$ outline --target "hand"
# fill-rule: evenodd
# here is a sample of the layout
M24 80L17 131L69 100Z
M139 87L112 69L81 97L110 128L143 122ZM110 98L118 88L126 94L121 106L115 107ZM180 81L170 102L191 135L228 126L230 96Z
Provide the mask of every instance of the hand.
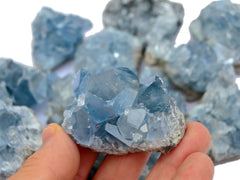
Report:
M51 124L43 131L43 144L39 151L35 152L32 156L28 158L20 170L8 180L58 180L87 179L89 173L99 153L93 152L89 149L81 147L76 145L58 124ZM149 174L147 180L163 179L164 180L172 179L177 180L186 180L190 179L199 180L209 180L213 178L214 168L213 164L209 157L205 154L210 144L211 138L209 133L205 127L199 123L195 122L187 122L186 132L184 137L175 149L172 150L169 154L161 156ZM138 179L150 155L148 152L140 152L131 154L119 156L110 155L106 156L93 179Z

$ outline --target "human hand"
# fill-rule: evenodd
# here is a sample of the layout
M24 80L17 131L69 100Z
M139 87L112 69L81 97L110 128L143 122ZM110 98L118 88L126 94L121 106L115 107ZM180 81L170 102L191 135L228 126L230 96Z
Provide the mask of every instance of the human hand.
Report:
M81 147L75 144L62 128L56 124L51 124L43 131L43 144L39 151L36 152L28 158L20 170L14 175L9 178L9 180L58 180L87 179L89 173L99 153L93 152L89 149ZM189 122L186 126L186 132L183 138L176 148L166 155L161 155L158 161L148 175L147 180L163 179L164 180L172 179L177 180L186 180L190 179L199 180L209 180L213 178L214 168L213 164L209 157L205 154L210 144L211 138L207 129L199 123L195 122ZM147 152L141 152L137 153L132 153L125 155L117 156L111 155L107 155L96 173L93 179L130 179L138 179L151 153Z

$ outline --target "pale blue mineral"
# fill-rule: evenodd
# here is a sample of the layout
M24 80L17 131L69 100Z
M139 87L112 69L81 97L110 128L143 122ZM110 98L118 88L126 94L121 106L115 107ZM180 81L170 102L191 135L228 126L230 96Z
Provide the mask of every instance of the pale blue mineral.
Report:
M129 33L138 37L145 43L151 43L151 41L167 39L170 40L174 40L182 24L183 20L184 12L183 8L181 4L171 2L167 0L111 0L107 5L103 13L103 24L107 27L114 27L114 28L129 32Z
M178 144L178 143L183 136L185 131L185 122L184 117L178 108L175 101L168 94L166 89L163 85L163 81L158 77L148 86L139 83L137 76L127 68L118 68L110 70L104 71L100 73L93 74L83 69L77 73L74 85L74 92L76 97L72 104L67 109L64 113L64 121L62 125L65 130L75 139L78 144L90 148L95 151L111 154L125 154L129 152L148 151L159 151L166 153Z
M5 82L1 82L0 80L0 100L4 102L4 103L8 105L12 105L13 101L11 97L6 88L6 83Z
M211 134L211 145L208 153L212 159L216 164L238 159L240 158L240 121L239 117L240 113L240 92L236 84L232 84L227 86L213 86L204 94L202 102L198 105L190 112L189 117L186 121L197 121L203 123L207 127Z
M27 158L34 152L40 148L42 141L41 135L42 131L42 127L40 123L31 110L26 107L22 106L23 107L17 106L8 106L0 100L0 179L4 179L14 174L22 165Z
M180 110L184 115L187 113L186 106L186 98L184 94L180 91L175 88L169 81L167 77L158 70L158 68L154 67L144 66L143 70L140 73L139 77L140 83L141 83L146 85L153 82L155 77L156 76L160 77L163 81L163 85L167 88L169 95L175 99L178 107Z
M46 115L48 118L47 124L48 123L53 123L62 124L63 120L63 113L67 106L71 104L74 99L74 95L72 87L73 81L73 75L68 75L61 79L59 79L55 82L51 84L49 93L50 95L48 100L47 107Z
M198 18L191 23L190 30L192 39L196 40L205 41L215 50L217 57L219 61L226 61L230 60L234 62L238 61L240 57L240 5L232 3L230 0L221 0L219 1L213 2L203 9L200 14Z
M33 61L36 66L42 69L46 70L50 70L56 67L65 61L74 57L74 54L76 50L77 45L82 42L85 33L92 28L92 23L88 20L80 17L76 15L67 15L53 10L47 7L43 7L34 20L32 24L32 33L33 37L32 46L32 51Z
M164 72L173 83L178 87L184 90L187 95L188 100L194 100L200 94L205 92L207 85L216 79L221 78L218 76L228 76L228 74L234 74L232 67L226 62L218 62L216 55L213 49L209 45L204 42L189 42L188 44L180 46L172 50L169 58L166 62ZM228 80L232 83L232 78ZM220 83L222 81L217 81ZM224 69L224 71L221 70Z
M110 69L114 67L127 67L135 72L138 63L141 57L141 43L135 38L128 33L117 30L110 28L106 28L100 32L87 38L84 43L80 45L76 53L75 58L75 68L77 71L82 68L86 68L90 71L99 72L105 69Z
M34 68L17 63L10 59L0 58L0 81L1 81L5 82L8 92L13 98L13 103L16 105L23 105L30 106L36 104L38 104L44 102L47 98L47 88L48 81L46 77L46 74Z

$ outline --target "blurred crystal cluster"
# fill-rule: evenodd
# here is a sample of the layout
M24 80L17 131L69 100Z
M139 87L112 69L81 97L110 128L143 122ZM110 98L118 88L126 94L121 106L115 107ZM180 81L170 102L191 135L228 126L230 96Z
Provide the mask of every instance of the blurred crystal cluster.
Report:
M208 154L216 164L238 159L240 158L240 93L235 81L239 73L240 45L240 5L232 3L228 0L222 0L213 2L203 9L197 19L192 22L189 28L192 39L187 43L176 47L175 42L177 36L183 23L184 9L181 4L164 0L110 0L102 15L104 30L85 38L85 34L94 26L89 20L72 14L64 14L44 6L39 12L32 23L32 55L34 67L29 67L15 62L8 58L0 58L0 179L5 179L16 172L27 158L41 146L41 135L43 127L32 110L34 106L45 105L46 111L47 123L58 123L80 144L96 151L113 154L125 154L129 152L144 151L159 151L166 153L178 143L184 134L185 126L185 121L197 121L203 123L209 130L212 136L212 142ZM61 78L57 76L56 69L63 68L67 61L72 61L76 75L70 74ZM159 157L161 152L153 152L144 170L140 179L144 179ZM106 154L101 154L93 167L90 177L94 174ZM187 108L188 104L194 101L196 105L191 109Z

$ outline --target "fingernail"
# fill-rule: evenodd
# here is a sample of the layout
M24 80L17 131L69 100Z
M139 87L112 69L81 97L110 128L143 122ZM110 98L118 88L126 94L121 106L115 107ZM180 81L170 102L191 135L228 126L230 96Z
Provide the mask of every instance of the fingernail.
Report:
M42 137L43 145L43 146L53 138L58 131L62 129L61 126L57 125L59 124L53 123L49 125L44 129Z

